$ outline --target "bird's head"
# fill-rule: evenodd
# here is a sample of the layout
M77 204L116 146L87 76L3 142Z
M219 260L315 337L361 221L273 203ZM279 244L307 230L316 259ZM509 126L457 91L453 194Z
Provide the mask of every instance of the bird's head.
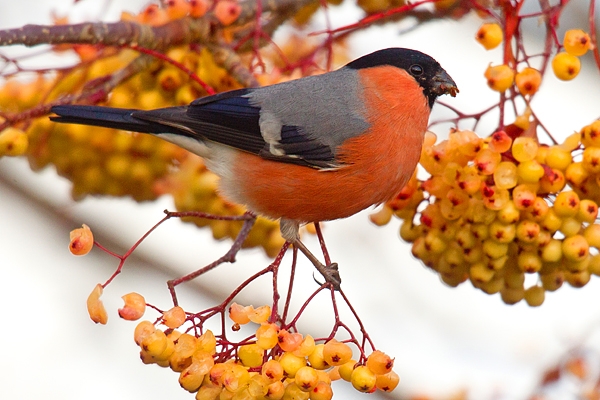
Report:
M403 69L416 80L423 89L424 93L428 99L428 104L431 109L437 97L445 94L449 94L454 98L459 91L456 84L450 76L441 66L436 60L426 54L415 50L403 48L388 48L371 53L355 60L345 66L354 69L361 69L388 65Z

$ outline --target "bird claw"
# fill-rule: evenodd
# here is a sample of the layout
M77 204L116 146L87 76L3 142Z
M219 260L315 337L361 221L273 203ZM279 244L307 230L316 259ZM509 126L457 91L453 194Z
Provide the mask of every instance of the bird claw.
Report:
M322 264L319 266L314 265L317 269L325 279L325 282L329 283L333 288L334 290L339 291L341 287L341 278L339 272L338 264L334 262L326 266ZM322 284L315 279L315 281L321 285Z

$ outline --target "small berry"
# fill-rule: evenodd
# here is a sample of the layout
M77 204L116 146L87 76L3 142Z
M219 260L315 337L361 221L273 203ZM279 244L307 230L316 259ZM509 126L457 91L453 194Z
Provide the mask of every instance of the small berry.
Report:
M141 345L142 340L147 336L154 332L156 329L154 325L149 321L141 321L136 327L134 331L134 340L136 344Z
M199 18L205 15L208 9L208 4L206 0L189 0L190 7L190 11L189 12L191 17L195 18Z
M229 308L229 316L232 321L237 324L242 325L246 324L250 322L249 314L254 310L252 306L242 306L234 302Z
M355 368L352 373L351 378L351 383L356 390L363 392L370 392L374 389L376 384L376 376L370 369L362 365Z
M132 292L121 297L124 301L124 307L118 310L119 316L126 320L132 321L136 320L140 318L144 315L146 305L144 297L138 293Z
M262 324L256 331L256 338L257 340L256 344L260 347L265 350L271 349L278 344L278 327L274 324Z
M366 366L377 375L381 375L389 373L393 369L394 360L386 354L378 350L376 350L368 356L366 363Z
M327 382L320 381L312 390L309 397L310 400L331 400L333 396L333 392L330 384L326 383Z
M70 238L69 249L72 254L80 256L88 254L91 250L94 244L94 240L93 235L91 229L87 225L83 224L81 228L75 229L70 232Z
M528 305L532 307L537 307L541 305L544 301L545 297L545 291L543 287L535 285L525 290L524 298Z
M27 151L29 139L27 134L23 131L19 129L12 127L8 127L0 132L0 157L5 155L10 156L18 156L23 155Z
M87 299L87 307L90 318L96 323L105 324L107 323L108 315L100 298L101 294L102 296L103 288L101 284L97 284L93 290L90 294Z
M191 7L189 3L185 0L167 0L163 3L165 3L167 15L169 16L169 19L174 20L182 18L186 16L189 12Z
M501 27L496 23L484 23L479 29L476 34L476 39L487 51L496 47L502 42L503 38L503 31Z
M312 367L319 370L323 370L329 368L330 366L326 361L324 357L324 350L325 344L321 343L316 345L312 353L308 357L308 361Z
M169 328L174 329L179 328L186 320L186 315L184 310L180 306L175 306L169 310L165 311L162 316L162 323Z
M291 333L284 329L279 331L278 338L278 343L282 350L288 352L292 352L296 350L300 345L304 339L300 333Z
M236 21L241 13L241 7L236 1L228 0L219 0L216 4L214 8L214 13L216 17L223 26L227 26L231 24Z
M400 379L398 375L394 371L390 371L390 372L383 375L378 375L376 378L376 387L380 390L386 392L391 392L396 388L398 384Z
M241 362L247 367L251 368L260 367L263 363L264 349L260 348L257 344L250 344L246 345L242 345L238 350L238 356Z
M290 352L285 352L280 357L279 361L287 377L293 378L298 370L306 365L306 359L303 357L299 357Z
M541 85L542 79L541 73L537 70L530 67L526 67L521 71L516 74L515 78L515 82L518 89L521 94L530 96L536 93Z
M497 131L491 135L489 143L489 148L493 151L499 153L503 153L507 151L511 148L512 142L512 138L504 131Z
M294 377L295 382L302 391L309 392L313 390L316 386L318 382L318 376L317 372L314 368L307 366L302 366L296 373Z
M579 29L572 29L565 32L563 43L565 50L570 54L574 56L582 56L590 49L591 45L591 40L589 35L585 32Z
M267 378L268 378L270 382L274 382L279 381L283 378L284 374L284 370L279 361L273 360L269 360L263 364L261 370L261 374Z
M325 344L323 351L323 356L326 363L332 366L338 366L344 364L351 359L352 355L352 351L350 347L346 344L338 341L335 338Z
M581 68L581 63L579 59L575 56L566 52L563 52L556 54L552 61L552 68L555 75L561 80L567 81L572 79L576 77L579 73Z
M504 65L493 66L489 66L486 70L484 75L487 80L487 84L491 89L499 92L503 92L510 88L513 84L514 78L514 72L508 65Z
M258 324L260 324L267 321L268 319L271 315L271 309L268 305L264 305L257 308L249 312L248 316L251 322Z

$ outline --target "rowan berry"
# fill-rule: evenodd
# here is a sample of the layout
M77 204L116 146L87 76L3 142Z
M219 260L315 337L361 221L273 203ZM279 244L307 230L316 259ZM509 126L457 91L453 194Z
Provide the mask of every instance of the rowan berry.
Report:
M576 77L579 73L581 68L581 63L578 57L575 56L566 52L563 52L556 54L552 61L552 68L554 73L560 80L564 80L566 81L571 80Z
M499 24L495 23L484 23L479 29L476 34L476 39L486 50L490 50L497 47L501 43L503 39L503 31Z

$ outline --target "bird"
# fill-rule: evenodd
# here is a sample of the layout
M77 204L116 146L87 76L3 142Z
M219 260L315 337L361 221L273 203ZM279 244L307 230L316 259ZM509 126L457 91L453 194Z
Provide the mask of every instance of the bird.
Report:
M300 240L299 227L304 223L329 221L348 217L374 205L380 204L394 197L409 180L417 166L431 110L438 96L448 94L454 97L459 92L456 83L435 59L420 51L404 48L386 48L363 56L336 70L268 86L239 89L199 98L187 105L148 110L127 109L88 105L58 105L51 107L52 121L106 127L154 135L201 156L209 169L220 177L219 190L225 198L246 207L254 213L279 221L282 238L304 253L326 280L338 290L341 282L336 262L324 266Z

